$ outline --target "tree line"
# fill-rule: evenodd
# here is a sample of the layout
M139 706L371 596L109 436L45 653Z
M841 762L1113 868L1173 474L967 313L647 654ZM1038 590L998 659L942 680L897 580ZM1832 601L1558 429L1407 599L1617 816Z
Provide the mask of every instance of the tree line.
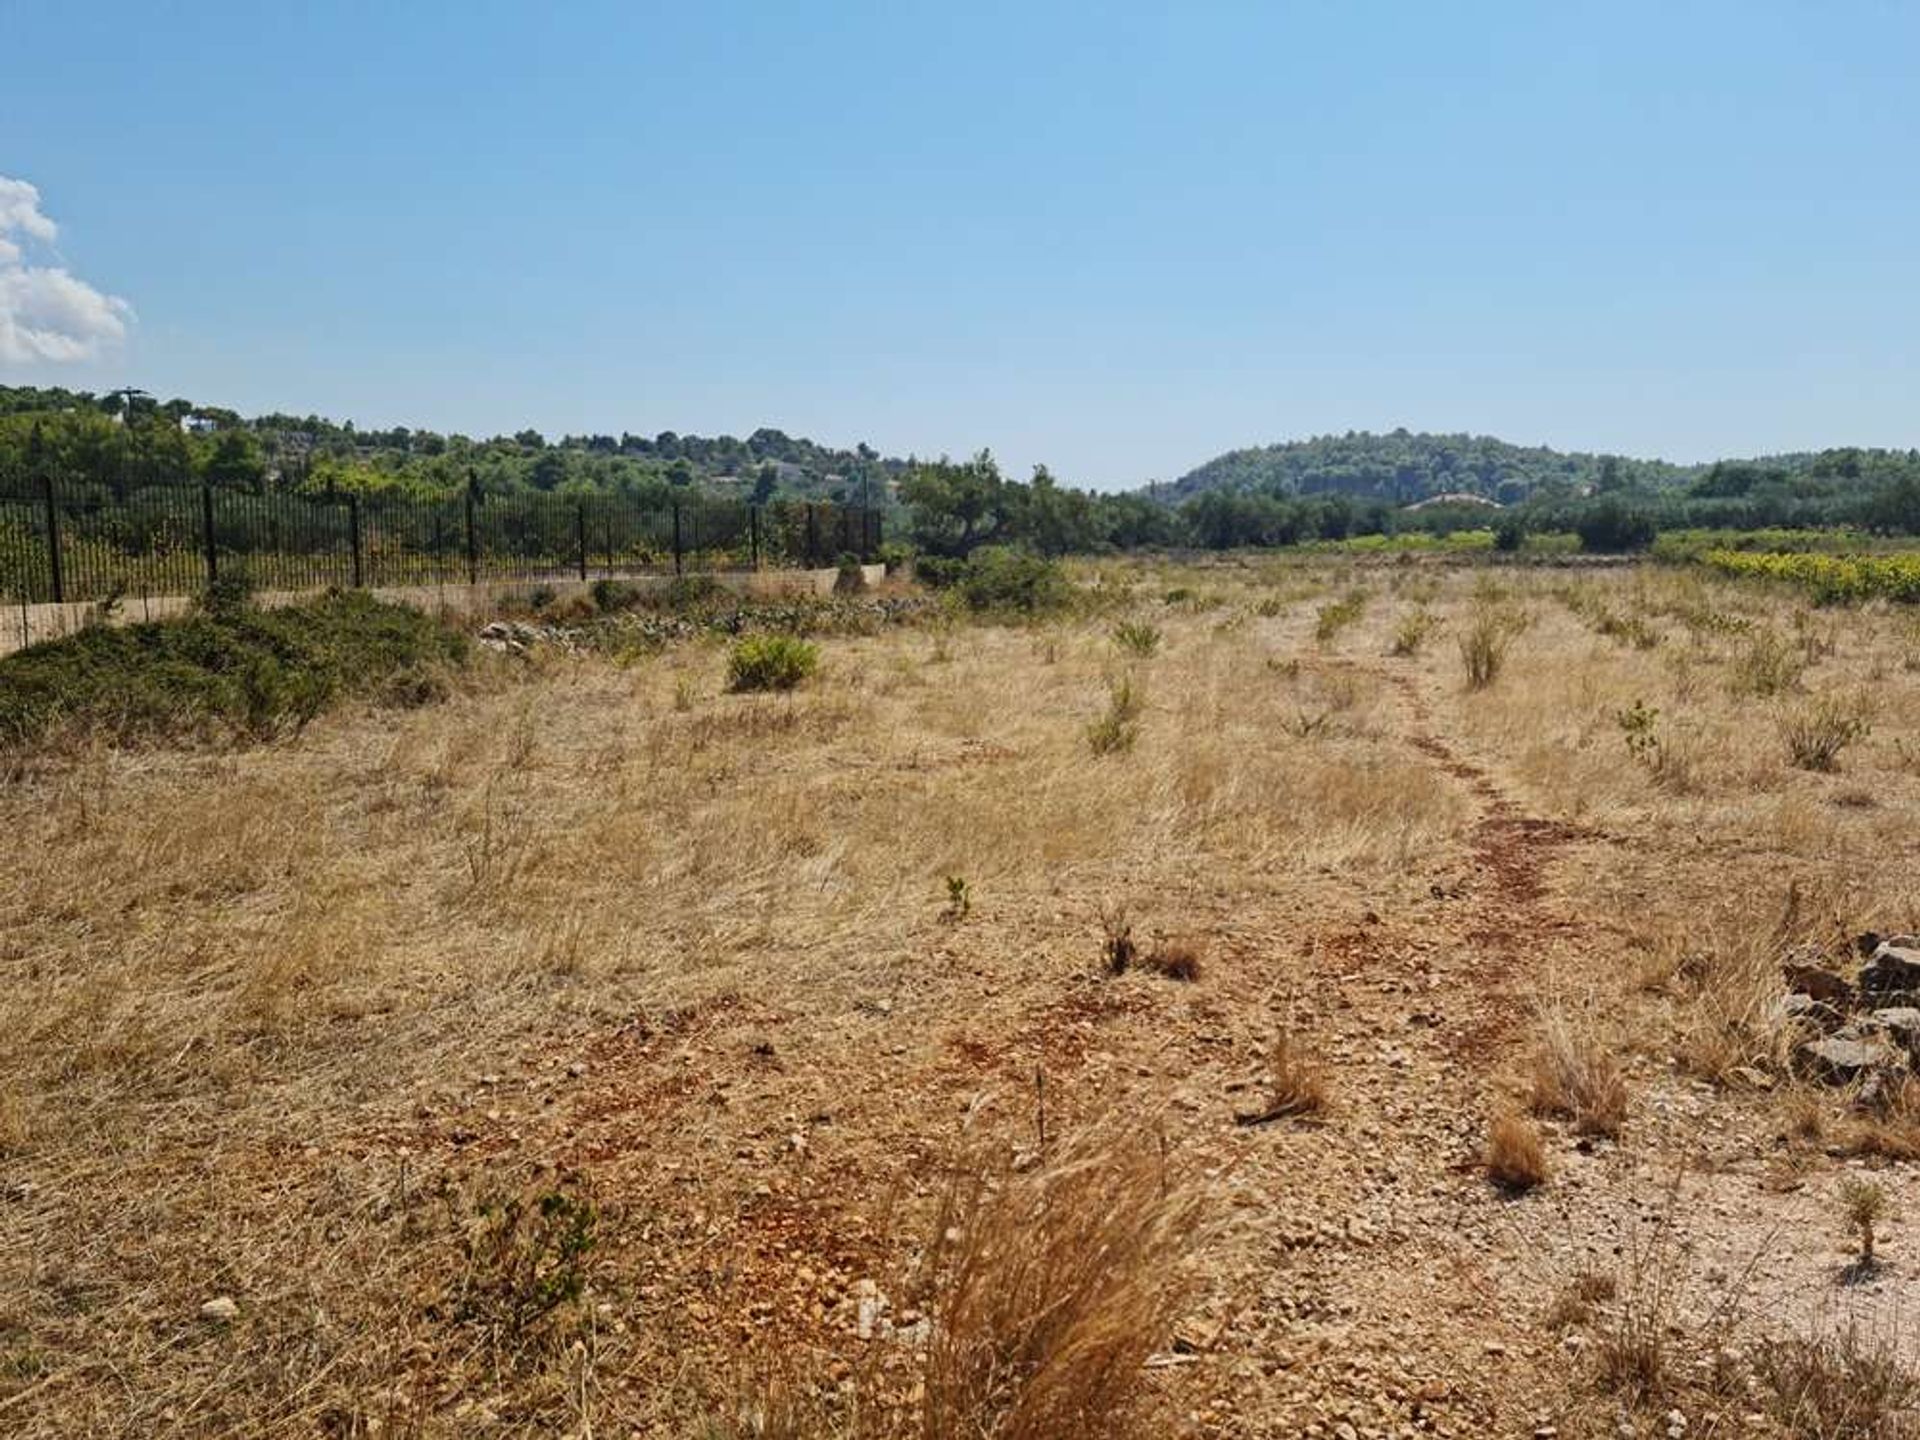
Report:
M547 437L533 429L482 439L406 427L367 430L311 415L270 414L247 418L229 409L123 391L104 394L39 387L0 387L0 482L23 483L49 472L68 485L94 486L120 500L145 487L201 482L253 491L405 492L423 496L446 494L476 482L485 493L619 493L642 499L665 498L674 488L728 482L741 499L795 498L883 504L889 482L905 472L911 461L883 456L865 444L841 450L765 427L746 437L632 433Z

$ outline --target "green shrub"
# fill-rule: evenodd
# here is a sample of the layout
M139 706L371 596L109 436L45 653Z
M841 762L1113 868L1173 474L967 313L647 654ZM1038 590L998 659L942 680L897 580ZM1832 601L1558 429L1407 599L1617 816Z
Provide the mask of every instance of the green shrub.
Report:
M1770 697L1798 688L1808 662L1801 648L1772 630L1759 630L1754 633L1746 645L1734 659L1728 682L1730 691L1736 695Z
M479 1204L461 1239L465 1263L447 1308L457 1320L484 1327L511 1350L527 1343L537 1325L556 1310L580 1300L586 1290L588 1258L595 1246L598 1215L590 1202L556 1189L533 1197L511 1196L489 1198Z
M638 588L628 583L610 578L600 578L591 583L590 592L595 606L603 613L611 613L631 608L638 602L640 595Z
M835 594L859 594L866 592L867 584L862 563L858 557L850 553L841 555L838 560L834 589Z
M1584 550L1600 553L1614 553L1644 550L1654 543L1657 536L1657 526L1648 514L1632 507L1615 497L1607 497L1587 509L1574 523Z
M241 614L252 606L254 589L251 579L243 572L230 572L210 582L196 598L195 608L198 613L219 618L230 618Z
M951 587L969 608L978 612L1043 613L1063 607L1071 596L1071 586L1059 565L1041 556L1012 547L990 546L977 550L963 562L920 562L920 576L934 585Z
M1345 628L1358 620L1364 611L1367 599L1365 593L1357 590L1349 593L1339 601L1321 605L1316 614L1315 639L1322 644L1330 642Z
M751 691L792 690L816 671L819 659L818 646L794 636L777 634L747 637L733 644L728 657L729 689L740 692Z
M421 612L376 600L363 592L337 593L299 605L275 609L230 608L231 591L212 608L184 618L119 627L98 626L0 658L0 747L21 747L66 730L95 732L123 741L226 731L258 738L303 725L339 697L355 693L382 697L391 685L420 698L425 675L440 676L467 658L467 640Z
M1112 633L1115 643L1123 650L1142 658L1150 658L1158 651L1162 638L1162 631L1149 623L1128 621L1117 625Z

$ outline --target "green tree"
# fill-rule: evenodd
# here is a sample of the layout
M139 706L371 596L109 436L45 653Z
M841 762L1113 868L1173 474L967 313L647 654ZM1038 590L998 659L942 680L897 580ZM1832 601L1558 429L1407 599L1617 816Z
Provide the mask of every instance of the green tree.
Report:
M249 490L257 492L263 488L266 471L259 444L250 432L236 428L219 431L201 467L202 479L218 487Z
M901 482L901 498L912 510L912 531L916 545L932 554L963 558L982 546L1011 537L1010 491L990 453L983 450L969 462L957 463L945 460L920 465Z

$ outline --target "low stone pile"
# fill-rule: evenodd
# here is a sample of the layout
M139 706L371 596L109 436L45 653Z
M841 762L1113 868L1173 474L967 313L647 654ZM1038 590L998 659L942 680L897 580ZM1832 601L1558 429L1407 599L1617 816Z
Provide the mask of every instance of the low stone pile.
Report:
M1783 969L1790 990L1782 1002L1782 1018L1810 1034L1794 1050L1795 1068L1802 1074L1834 1085L1858 1085L1863 1102L1888 1097L1920 1063L1920 935L1884 937L1869 933L1855 941L1863 960L1854 979L1816 965L1789 962Z

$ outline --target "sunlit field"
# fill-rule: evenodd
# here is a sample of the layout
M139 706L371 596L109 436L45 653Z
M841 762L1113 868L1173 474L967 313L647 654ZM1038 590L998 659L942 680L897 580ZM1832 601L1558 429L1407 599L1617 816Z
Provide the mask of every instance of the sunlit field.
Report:
M249 735L121 743L69 732L14 753L0 805L0 1430L15 1435L1234 1437L1639 1433L1780 1436L1890 1435L1907 1390L1920 1099L1903 1054L1920 1029L1847 997L1877 939L1920 930L1920 621L1885 599L1821 606L1807 589L1693 566L1498 565L1464 554L1086 562L1062 611L982 618L931 602L826 630L814 672L788 691L740 691L724 635L627 646L555 632L480 653L417 694L364 696ZM1804 1048L1836 1029L1872 1054L1839 1069Z

